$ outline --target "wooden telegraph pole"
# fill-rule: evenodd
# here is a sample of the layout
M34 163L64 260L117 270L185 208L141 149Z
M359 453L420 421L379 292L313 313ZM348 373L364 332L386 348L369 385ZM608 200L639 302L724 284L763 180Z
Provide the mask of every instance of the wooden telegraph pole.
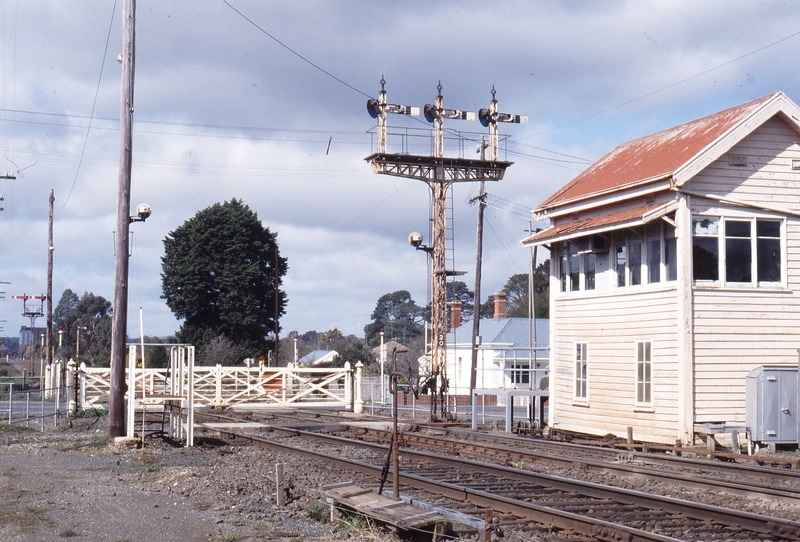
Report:
M479 185L479 192L477 196L470 201L478 201L478 211L476 245L476 270L475 275L474 298L473 327L471 349L470 382L470 401L477 384L478 337L480 336L480 309L482 270L483 234L484 212L486 204L485 180L481 179ZM485 143L482 135L479 149L481 160L485 160Z
M53 210L55 198L53 189L51 189L49 196L48 231L48 258L47 281L47 302L46 349L46 365L52 365L52 340L51 336L53 315L53 302L52 283L54 242L53 239Z
M120 155L118 181L117 220L115 243L115 286L113 307L109 414L108 430L110 438L123 437L126 433L125 414L125 360L127 331L129 259L130 199L132 160L132 129L134 101L135 25L135 0L124 0L123 5L122 73L120 111Z

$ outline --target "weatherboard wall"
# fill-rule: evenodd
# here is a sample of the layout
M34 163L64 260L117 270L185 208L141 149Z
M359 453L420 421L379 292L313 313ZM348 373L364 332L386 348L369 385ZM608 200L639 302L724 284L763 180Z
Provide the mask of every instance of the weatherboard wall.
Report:
M676 430L678 410L677 399L678 344L675 332L677 325L677 306L675 290L673 286L608 295L553 296L555 320L551 322L557 336L554 352L553 390L554 418L557 428L597 435L614 434L624 438L628 426L635 426L635 439L674 443L677 434ZM653 400L651 408L636 405L636 341L652 340L653 380ZM574 398L574 350L576 341L587 344L588 397L586 402Z
M694 424L721 423L737 427L745 426L745 375L760 365L797 364L800 336L800 216L800 167L800 154L799 135L779 114L767 120L677 189L689 196L691 212L718 216L778 218L786 220L783 243L785 269L782 284L769 287L723 287L713 284L692 284L689 307L691 324L690 348L682 354L679 343L679 284L691 285L692 281L620 289L611 284L607 291L559 293L557 262L551 261L551 342L553 350L551 421L556 428L598 435L613 434L624 438L630 425L637 440L671 443L682 437L679 424L681 387L680 366L689 367L691 388L688 406ZM634 346L637 340L652 340L653 404L650 409L635 406L636 365ZM575 400L574 343L585 342L588 348L588 401ZM626 201L598 201L593 209L612 214L626 205ZM729 155L746 156L746 167L733 165Z
M732 425L745 426L745 376L754 368L764 365L796 365L800 338L800 225L798 217L779 211L784 209L789 213L800 213L800 170L792 167L793 160L800 160L800 136L778 115L766 122L691 180L687 187L694 196L691 203L694 212L728 216L786 218L785 246L786 266L784 283L776 287L742 288L722 288L696 284L693 289L694 369L695 391L695 423L723 422ZM725 204L725 200L712 200L701 195L726 197L753 207ZM747 167L730 165L730 154L746 157Z

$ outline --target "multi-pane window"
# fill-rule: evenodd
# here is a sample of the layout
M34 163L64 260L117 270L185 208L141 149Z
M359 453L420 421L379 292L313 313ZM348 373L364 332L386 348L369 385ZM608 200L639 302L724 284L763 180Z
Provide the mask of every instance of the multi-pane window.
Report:
M647 270L647 283L657 283L661 281L661 262L662 254L660 223L651 223L645 228L646 236Z
M774 219L736 218L705 216L694 216L692 222L693 244L693 280L698 281L712 281L726 284L737 285L747 284L753 286L763 283L781 283L782 254L781 243L782 221Z
M588 382L587 359L587 343L583 342L576 342L574 355L575 375L574 395L576 399L586 400L588 396L587 392Z
M560 274L561 291L565 292L569 291L590 290L595 290L596 254L587 250L581 250L581 246L571 241L566 241L561 246L561 253L559 270Z
M531 372L530 367L530 363L526 362L520 362L516 361L512 364L511 377L513 384L529 384Z
M636 341L636 369L637 373L636 382L636 403L639 405L652 405L652 343L649 341Z
M664 261L667 281L677 281L677 241L675 233L675 229L672 225L664 224Z
M674 227L662 221L654 221L643 227L627 228L616 233L615 237L614 264L616 272L615 284L618 288L677 280L677 246Z
M603 283L598 287L602 291L613 285L620 288L673 281L677 280L677 245L674 227L662 220L655 220L644 226L632 227L605 234L588 235L563 242L557 245L558 271L561 292L590 291L598 288L597 280L602 277ZM598 270L604 270L602 275L598 277Z

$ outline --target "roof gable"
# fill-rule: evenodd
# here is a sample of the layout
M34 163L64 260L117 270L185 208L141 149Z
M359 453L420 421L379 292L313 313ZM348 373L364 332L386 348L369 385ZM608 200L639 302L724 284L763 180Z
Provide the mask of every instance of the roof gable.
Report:
M774 115L780 113L800 132L800 109L780 91L770 95L620 145L598 161L542 203L533 213L540 213L558 206L671 177L677 186L682 184Z

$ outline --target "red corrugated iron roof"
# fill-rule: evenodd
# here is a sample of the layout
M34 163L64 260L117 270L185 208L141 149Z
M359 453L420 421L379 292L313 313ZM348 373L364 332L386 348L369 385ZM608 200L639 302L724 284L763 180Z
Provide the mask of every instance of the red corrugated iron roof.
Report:
M670 175L764 104L782 92L778 92L731 108L618 146L542 203L535 212L571 201L656 179L662 179Z
M594 233L600 233L618 228L626 224L632 226L644 223L646 217L650 219L657 218L671 211L672 202L653 204L624 210L587 219L568 221L552 226L525 239L520 243L524 247L544 244L550 242L564 240Z

